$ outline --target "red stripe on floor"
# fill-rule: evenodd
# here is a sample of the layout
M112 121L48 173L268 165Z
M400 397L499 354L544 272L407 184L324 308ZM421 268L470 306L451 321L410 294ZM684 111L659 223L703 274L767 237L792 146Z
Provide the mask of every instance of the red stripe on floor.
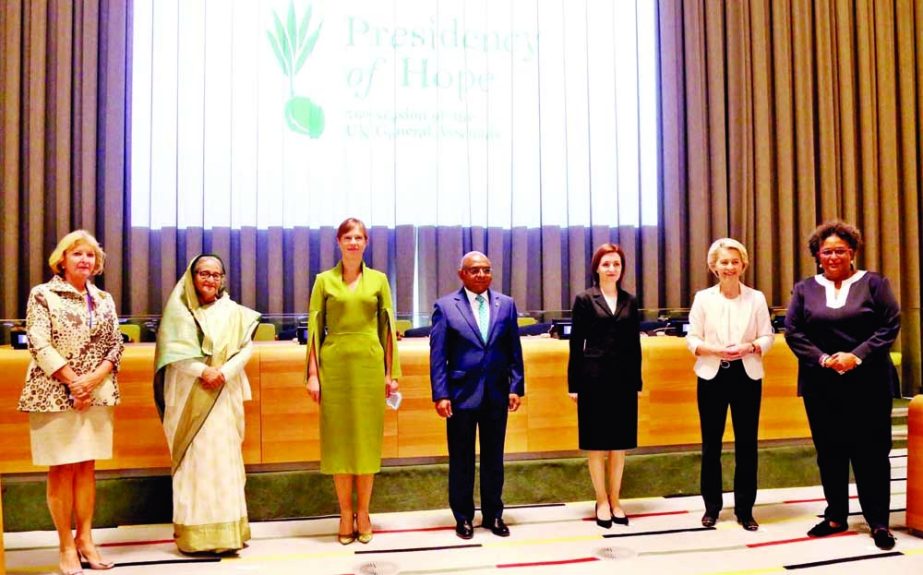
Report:
M565 560L521 563L503 564L498 564L496 568L509 568L530 567L545 566L558 565L582 563L597 561L599 560L594 557L587 557L583 558Z
M822 539L827 539L835 537L858 535L859 533L855 531L846 531L820 538L816 537L805 537L783 540L763 542L759 543L747 544L746 547L751 548L757 548L761 547L809 541L816 541Z

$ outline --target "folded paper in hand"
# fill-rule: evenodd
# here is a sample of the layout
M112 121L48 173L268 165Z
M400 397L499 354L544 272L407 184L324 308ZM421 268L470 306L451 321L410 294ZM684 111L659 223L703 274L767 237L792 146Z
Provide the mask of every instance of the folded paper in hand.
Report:
M399 409L402 399L402 395L398 390L386 398L385 401L386 405L392 409L395 410Z

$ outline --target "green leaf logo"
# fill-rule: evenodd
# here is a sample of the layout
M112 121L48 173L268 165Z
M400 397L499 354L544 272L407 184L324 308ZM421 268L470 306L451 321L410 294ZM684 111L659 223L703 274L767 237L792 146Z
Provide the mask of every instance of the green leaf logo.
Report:
M277 13L273 10L273 26L266 33L271 47L283 74L288 78L289 98L285 106L285 119L288 126L295 133L306 135L313 139L319 138L323 132L325 124L323 109L306 96L296 95L294 91L294 79L299 72L314 49L323 25L323 21L319 21L315 28L311 31L311 20L313 7L309 4L299 21L296 16L294 0L290 0L284 23Z

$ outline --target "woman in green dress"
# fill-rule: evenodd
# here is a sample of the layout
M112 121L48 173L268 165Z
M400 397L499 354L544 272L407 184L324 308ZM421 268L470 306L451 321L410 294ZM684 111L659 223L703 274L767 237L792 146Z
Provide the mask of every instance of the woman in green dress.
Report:
M389 283L386 275L364 265L363 254L368 242L366 225L358 219L348 218L337 229L337 239L342 258L338 266L316 276L310 300L306 387L312 399L320 404L321 472L333 475L340 511L338 541L345 545L357 539L364 544L372 540L372 528L369 512L374 476L380 470L385 399L398 390L399 366L394 319ZM355 513L353 507L353 491L357 494Z

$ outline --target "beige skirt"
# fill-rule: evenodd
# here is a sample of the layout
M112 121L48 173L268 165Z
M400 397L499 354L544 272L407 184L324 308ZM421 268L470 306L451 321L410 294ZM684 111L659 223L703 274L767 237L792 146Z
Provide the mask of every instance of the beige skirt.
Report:
M92 460L107 459L112 458L113 430L113 407L95 406L84 411L44 412L30 412L29 417L33 465L45 466L60 465Z

